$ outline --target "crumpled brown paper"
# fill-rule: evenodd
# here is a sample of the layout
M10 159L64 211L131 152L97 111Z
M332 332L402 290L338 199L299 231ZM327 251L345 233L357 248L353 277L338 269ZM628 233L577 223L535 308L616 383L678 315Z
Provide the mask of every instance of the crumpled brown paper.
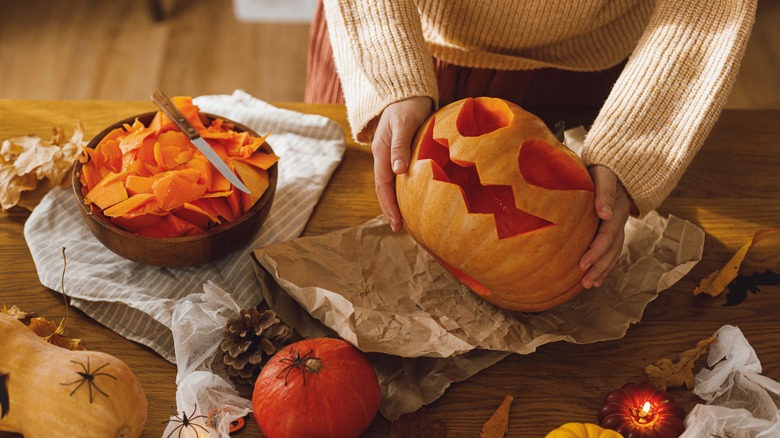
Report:
M626 226L626 242L618 264L600 287L584 291L568 303L546 312L526 313L506 311L486 302L470 291L446 271L405 232L393 233L382 217L361 225L320 236L295 239L255 250L256 273L263 286L264 297L281 319L307 337L335 334L369 353L379 375L383 393L381 411L386 418L392 420L438 398L452 382L463 380L500 360L510 353L528 354L543 344L562 340L579 344L621 338L631 324L639 321L646 305L687 273L701 258L705 234L695 225L672 216L664 218L652 211L642 219L631 218Z
M63 129L57 126L53 130L53 137L49 140L44 140L37 136L31 135L6 139L0 146L0 210L6 210L16 205L32 210L50 189L66 182L78 154L87 143L84 139L84 131L82 125L78 123L70 140L66 140Z

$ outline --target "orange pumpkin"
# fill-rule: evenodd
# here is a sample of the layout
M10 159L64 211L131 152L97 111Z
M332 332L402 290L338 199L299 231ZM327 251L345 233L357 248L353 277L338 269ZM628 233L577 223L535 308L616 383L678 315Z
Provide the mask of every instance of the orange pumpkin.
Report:
M357 438L365 431L375 418L381 401L381 391L375 370L363 352L344 340L333 338L305 339L289 345L275 354L262 369L255 382L252 398L253 412L263 434L269 438Z
M435 112L421 127L414 140L412 155L408 171L396 179L398 203L406 228L412 236L458 279L481 297L503 308L522 311L541 311L555 307L573 298L581 289L582 272L578 267L578 262L593 240L599 221L594 208L595 189L586 167L577 155L563 145L538 117L511 103L497 98L468 98L448 105Z

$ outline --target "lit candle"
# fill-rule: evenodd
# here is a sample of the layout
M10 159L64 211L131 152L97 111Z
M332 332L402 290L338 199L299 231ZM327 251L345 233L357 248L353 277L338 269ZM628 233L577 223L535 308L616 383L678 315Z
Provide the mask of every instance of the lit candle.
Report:
M638 425L646 425L653 422L655 418L654 412L651 405L647 400L641 408L630 407L632 418Z
M624 385L621 389L610 392L605 398L604 405L599 412L598 417L600 426L615 430L625 437L638 438L677 438L684 430L683 422L685 415L684 410L676 404L673 398L666 391L658 390L649 382L644 382L638 385L631 383Z

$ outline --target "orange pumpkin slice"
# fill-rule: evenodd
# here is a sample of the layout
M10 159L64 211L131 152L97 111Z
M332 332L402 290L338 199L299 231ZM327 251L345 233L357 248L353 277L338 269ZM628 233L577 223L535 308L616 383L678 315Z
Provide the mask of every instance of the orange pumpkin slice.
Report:
M127 199L128 195L122 180L125 175L121 173L117 173L109 172L109 174L94 186L95 187L86 194L85 201L89 203L93 203L103 210L125 199Z
M269 187L268 169L279 161L279 156L262 152L260 147L268 136L256 137L246 132L235 131L232 123L216 117L205 127L198 107L186 96L177 96L171 100L215 151L238 175L253 193L247 195L232 186L162 112L157 112L147 127L137 119L109 132L94 149L84 149L80 161L83 165L79 176L86 204L91 204L111 222L127 231L149 237L176 237L201 233L219 224L234 221L251 208Z

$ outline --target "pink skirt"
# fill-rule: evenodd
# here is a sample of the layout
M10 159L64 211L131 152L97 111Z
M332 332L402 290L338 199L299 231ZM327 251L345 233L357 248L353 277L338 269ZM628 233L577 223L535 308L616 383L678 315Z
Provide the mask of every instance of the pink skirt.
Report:
M606 70L594 72L578 72L549 68L513 71L464 67L451 64L434 58L434 65L440 93L439 105L442 106L463 98L484 96L497 97L511 101L536 114L550 124L565 118L570 127L573 123L589 125L605 100L626 62ZM307 103L345 103L339 78L333 62L333 55L321 0L313 20L310 32L305 99Z

